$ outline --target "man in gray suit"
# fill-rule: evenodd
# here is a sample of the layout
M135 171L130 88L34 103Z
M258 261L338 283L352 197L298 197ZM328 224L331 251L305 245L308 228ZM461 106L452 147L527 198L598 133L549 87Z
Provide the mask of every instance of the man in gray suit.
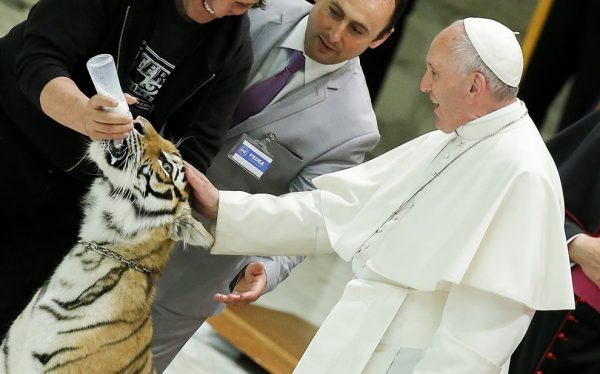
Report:
M263 110L233 125L226 135L225 144L213 160L207 175L217 188L278 195L293 191L314 189L311 180L316 176L350 167L363 162L366 153L372 150L379 140L376 119L358 57L366 48L375 48L387 39L403 8L404 0L317 0L314 7L304 0L272 0L265 10L249 11L255 59L247 89L282 70L295 50L302 52L305 57L304 67L294 74L285 86ZM302 257L269 257L211 256L202 248L175 251L160 281L153 311L154 329L153 349L157 372L162 372L185 343L205 320L221 310L223 304L244 304L254 301L262 294L271 290L288 275L291 269L301 261ZM262 157L257 168L239 158L251 149Z

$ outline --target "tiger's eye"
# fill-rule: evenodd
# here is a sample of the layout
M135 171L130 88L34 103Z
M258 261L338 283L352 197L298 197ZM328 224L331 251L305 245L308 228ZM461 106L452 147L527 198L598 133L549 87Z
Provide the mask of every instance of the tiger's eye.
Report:
M163 170L168 174L171 174L173 170L172 165L169 163L163 163L162 166Z

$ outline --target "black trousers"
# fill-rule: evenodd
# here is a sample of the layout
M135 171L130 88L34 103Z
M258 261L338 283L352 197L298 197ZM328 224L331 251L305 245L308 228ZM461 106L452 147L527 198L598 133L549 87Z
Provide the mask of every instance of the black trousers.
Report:
M577 298L575 311L537 311L524 338L511 358L509 374L600 374L600 314L584 302Z
M3 223L0 228L0 340L12 322L27 304L38 288L44 284L64 256L72 247L77 239L80 220L80 200L88 186L73 178L64 172L54 169L6 116L0 109L0 163L1 167L0 194L2 201L0 211L0 219Z

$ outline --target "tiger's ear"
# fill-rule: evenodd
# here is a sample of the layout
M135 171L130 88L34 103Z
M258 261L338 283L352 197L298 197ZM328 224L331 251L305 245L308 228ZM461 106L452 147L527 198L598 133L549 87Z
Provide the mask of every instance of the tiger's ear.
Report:
M209 248L214 244L214 237L206 230L202 224L191 216L191 214L184 214L176 220L171 231L171 238L175 241L180 241L184 243Z

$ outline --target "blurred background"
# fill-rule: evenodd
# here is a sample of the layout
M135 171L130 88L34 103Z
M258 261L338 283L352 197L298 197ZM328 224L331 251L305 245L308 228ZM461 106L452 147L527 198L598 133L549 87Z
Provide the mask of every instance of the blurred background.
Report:
M374 105L382 136L380 144L369 157L378 155L419 135L434 129L433 108L428 96L419 91L419 83L425 68L425 58L430 42L436 34L453 21L467 17L483 17L496 19L519 33L518 38L523 46L528 35L533 40L531 32L536 32L534 19L546 10L553 0L413 0L403 21L398 25L396 35L381 46L377 54L369 50L363 59L368 80L381 79L381 83L374 83L377 92L373 92ZM308 259L295 269L289 279L271 293L261 298L257 304L270 310L282 311L313 326L319 326L341 293L345 283L351 276L350 266L331 254ZM290 372L285 369L275 369L267 364L240 352L230 341L224 339L209 325L205 324L185 347L168 370L167 374L190 373L211 373L228 374L247 373ZM0 35L4 35L11 27L25 19L29 8L34 4L35 0L0 0ZM555 132L570 85L569 80L553 100L543 124L542 136L547 139ZM288 340L294 340L302 347L304 337L298 337L292 333L284 333ZM297 323L291 320L283 324L293 327ZM245 333L239 329L234 331L237 336ZM301 328L310 336L311 328Z

